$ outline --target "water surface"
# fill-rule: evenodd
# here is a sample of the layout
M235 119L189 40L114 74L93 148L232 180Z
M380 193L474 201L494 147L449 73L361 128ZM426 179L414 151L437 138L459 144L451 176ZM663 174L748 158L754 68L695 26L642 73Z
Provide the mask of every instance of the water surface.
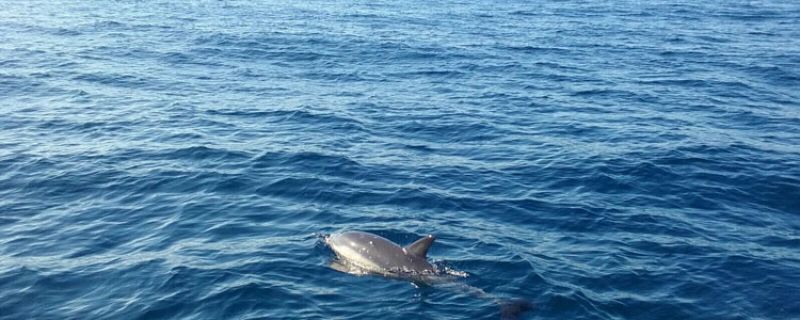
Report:
M413 286L409 282L343 274L327 267L332 255L319 236L341 230L365 230L404 244L430 232L439 238L429 254L437 263L468 274L461 282L499 297L530 299L537 308L524 316L531 319L800 319L800 18L800 4L792 1L736 1L723 2L639 1L310 2L303 4L246 1L6 2L0 8L0 319L467 319L499 317L497 305L463 291Z

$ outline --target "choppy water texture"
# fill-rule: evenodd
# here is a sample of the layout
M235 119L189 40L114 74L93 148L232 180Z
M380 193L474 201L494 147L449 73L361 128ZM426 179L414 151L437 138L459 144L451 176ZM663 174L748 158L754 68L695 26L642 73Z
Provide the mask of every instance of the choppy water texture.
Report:
M0 319L151 319L162 318L451 319L498 318L498 306L472 294L372 276L352 276L328 268L332 255L319 236L339 230L367 230L403 244L429 233L439 236L429 255L439 264L468 274L460 283L498 297L530 299L537 306L525 319L790 319L800 315L800 2L776 1L715 1L348 2L138 1L3 2L0 13Z

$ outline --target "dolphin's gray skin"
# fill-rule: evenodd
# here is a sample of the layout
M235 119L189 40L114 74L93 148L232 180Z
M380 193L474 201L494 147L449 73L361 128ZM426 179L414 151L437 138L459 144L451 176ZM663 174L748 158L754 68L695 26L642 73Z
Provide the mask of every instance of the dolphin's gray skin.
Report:
M341 260L372 272L384 274L389 273L412 273L416 274L435 273L436 269L427 260L426 255L435 238L431 235L426 236L407 246L403 247L389 240L371 233L352 231L329 235L325 241Z

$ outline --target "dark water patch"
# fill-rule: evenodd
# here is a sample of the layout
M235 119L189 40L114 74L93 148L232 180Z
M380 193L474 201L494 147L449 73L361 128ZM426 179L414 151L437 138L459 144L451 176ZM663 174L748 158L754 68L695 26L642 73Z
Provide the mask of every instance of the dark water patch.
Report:
M112 86L126 88L164 89L167 85L161 81L147 77L113 73L90 73L88 74L83 74L73 77L73 80L84 81L90 83Z
M313 72L309 73L304 73L299 75L302 77L308 79L312 79L330 81L338 83L343 82L358 82L371 81L370 77L356 73L338 72Z
M346 116L333 113L322 113L304 110L299 108L294 110L249 110L245 109L236 111L226 110L210 110L206 112L212 115L229 116L255 121L267 121L273 123L293 123L304 126L314 125L324 129L346 130L361 131L366 129L365 125L362 121Z
M13 59L3 59L5 60L0 60L0 67L9 68L15 68L21 66L19 63L20 62L23 60Z
M554 47L544 47L524 45L525 46L503 46L498 49L500 49L529 54L572 54L575 52L570 52L570 50L564 48Z
M469 122L459 123L449 123L434 120L429 122L422 122L420 121L410 122L394 128L399 134L417 137L417 139L423 138L426 140L436 142L459 142L482 141L489 141L500 138L495 127L489 124Z
M587 97L604 98L609 97L613 98L617 100L631 100L638 95L633 92L624 90L604 89L589 89L587 90L582 90L574 92L573 95L580 97Z
M19 96L23 97L33 93L44 93L50 91L59 91L40 80L28 79L30 78L19 76L4 76L0 75L0 84L5 90L4 94L8 97Z
M800 79L800 74L790 66L783 66L766 64L764 65L752 65L743 67L744 71L749 74L774 84L782 86L792 86L798 83Z
M456 79L464 76L465 74L457 71L449 70L426 70L424 71L412 71L400 73L392 74L387 74L387 76L400 78L403 79L415 79L424 78L427 80L438 78L447 79L447 80Z
M198 160L202 161L205 160L213 162L243 161L250 158L249 154L242 152L224 149L213 148L205 146L194 146L190 147L171 150L162 154L165 159L185 159L193 161ZM147 158L158 158L159 156L155 155L151 155Z
M305 172L313 172L319 174L338 175L352 177L362 171L367 170L361 164L345 156L324 154L313 152L300 152L296 153L276 152L269 152L260 155L251 161L251 166L258 169L275 167L280 168L291 168Z
M310 50L310 47L322 46L328 44L328 40L321 40L317 38L311 38L285 33L266 33L253 36L241 36L229 34L214 34L210 36L202 36L195 39L195 44L201 46L200 50L221 55L228 59L263 60L268 60L294 62L311 62L323 59L329 55L320 51Z

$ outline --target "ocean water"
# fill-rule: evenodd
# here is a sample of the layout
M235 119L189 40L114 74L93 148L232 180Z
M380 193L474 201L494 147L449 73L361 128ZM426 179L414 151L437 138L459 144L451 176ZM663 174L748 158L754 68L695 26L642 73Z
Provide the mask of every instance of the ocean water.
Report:
M499 319L498 305L464 290L454 290L373 276L352 276L329 268L332 254L320 237L341 230L367 230L404 245L427 233L439 237L428 255L440 266L467 274L456 282L499 298L531 300L536 306L523 319L800 319L800 2L796 1L603 1L314 1L302 3L247 1L8 1L0 4L0 319Z

